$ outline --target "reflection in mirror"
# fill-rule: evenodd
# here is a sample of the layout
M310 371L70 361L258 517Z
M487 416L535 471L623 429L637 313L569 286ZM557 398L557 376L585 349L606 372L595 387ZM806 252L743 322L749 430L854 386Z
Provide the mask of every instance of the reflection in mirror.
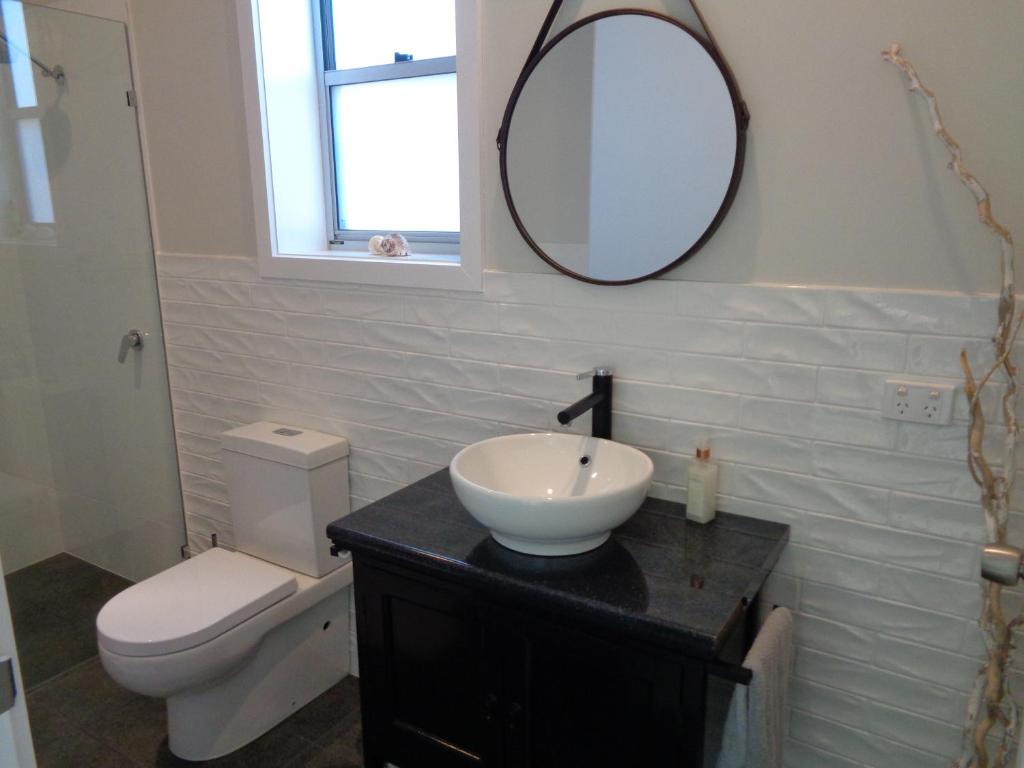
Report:
M620 610L631 611L646 611L650 601L649 588L645 574L628 546L614 538L596 549L569 557L538 557L507 549L488 535L467 556L468 563L509 577L528 580L548 589L576 595Z
M595 282L632 282L662 272L698 248L721 218L736 184L742 151L736 100L724 70L702 42L677 22L652 14L630 11L592 17L572 26L549 44L531 69L521 91L512 95L507 134L501 151L506 196L521 232L540 255L562 271Z

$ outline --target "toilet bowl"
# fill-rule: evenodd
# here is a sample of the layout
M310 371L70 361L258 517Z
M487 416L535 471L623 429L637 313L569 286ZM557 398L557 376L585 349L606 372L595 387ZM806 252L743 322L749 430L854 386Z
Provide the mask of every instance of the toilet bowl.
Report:
M236 540L248 542L248 552L212 548L119 593L104 606L96 619L100 660L111 678L129 690L167 700L169 748L175 755L194 762L223 756L251 742L349 674L349 605L353 570L348 558L330 558L326 524L348 510L347 443L343 439L269 423L259 423L224 434L223 442Z

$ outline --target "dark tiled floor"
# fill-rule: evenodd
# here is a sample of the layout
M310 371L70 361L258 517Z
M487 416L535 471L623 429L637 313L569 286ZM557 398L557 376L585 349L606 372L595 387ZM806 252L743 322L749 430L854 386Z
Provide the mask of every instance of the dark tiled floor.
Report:
M94 623L96 615L107 600L133 583L68 554L60 554L7 575L6 580L24 684L28 690L97 654Z
M17 641L27 688L29 714L40 768L140 768L201 765L254 768L358 768L362 766L358 682L350 676L252 744L224 758L204 763L192 763L177 759L168 751L163 701L140 696L120 688L106 674L96 656L94 618L105 600L131 583L68 555L60 555L7 576Z
M362 766L358 684L356 678L347 678L252 744L224 758L197 764L178 759L168 751L163 702L127 692L110 680L95 657L46 683L28 694L29 713L40 768L161 768L175 766L214 766L218 768L287 768L312 767L356 768Z

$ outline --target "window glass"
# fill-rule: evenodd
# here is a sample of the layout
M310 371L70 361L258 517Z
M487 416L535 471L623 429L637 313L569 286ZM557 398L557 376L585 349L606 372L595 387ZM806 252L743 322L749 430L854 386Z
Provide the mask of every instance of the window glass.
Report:
M445 74L338 86L331 89L332 114L335 127L335 167L338 186L339 230L459 232L459 175L456 74Z
M333 0L333 26L336 69L344 69L394 63L396 53L410 55L416 60L444 57L456 55L454 0Z
M37 106L37 101L32 63L29 57L29 44L22 3L15 0L2 0L0 6L7 42L0 41L0 56L6 56L10 63L15 95L15 103L18 108L28 108Z
M30 218L34 223L54 223L55 219L41 123L38 118L18 120L17 128L23 174Z

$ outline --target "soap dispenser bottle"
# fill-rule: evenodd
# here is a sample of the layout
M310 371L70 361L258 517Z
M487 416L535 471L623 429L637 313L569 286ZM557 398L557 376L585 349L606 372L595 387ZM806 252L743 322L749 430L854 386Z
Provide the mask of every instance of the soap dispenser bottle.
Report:
M712 521L716 514L719 466L711 461L711 452L709 442L705 440L699 443L696 449L695 460L690 463L688 474L688 494L686 510L687 518L698 523L707 523Z

